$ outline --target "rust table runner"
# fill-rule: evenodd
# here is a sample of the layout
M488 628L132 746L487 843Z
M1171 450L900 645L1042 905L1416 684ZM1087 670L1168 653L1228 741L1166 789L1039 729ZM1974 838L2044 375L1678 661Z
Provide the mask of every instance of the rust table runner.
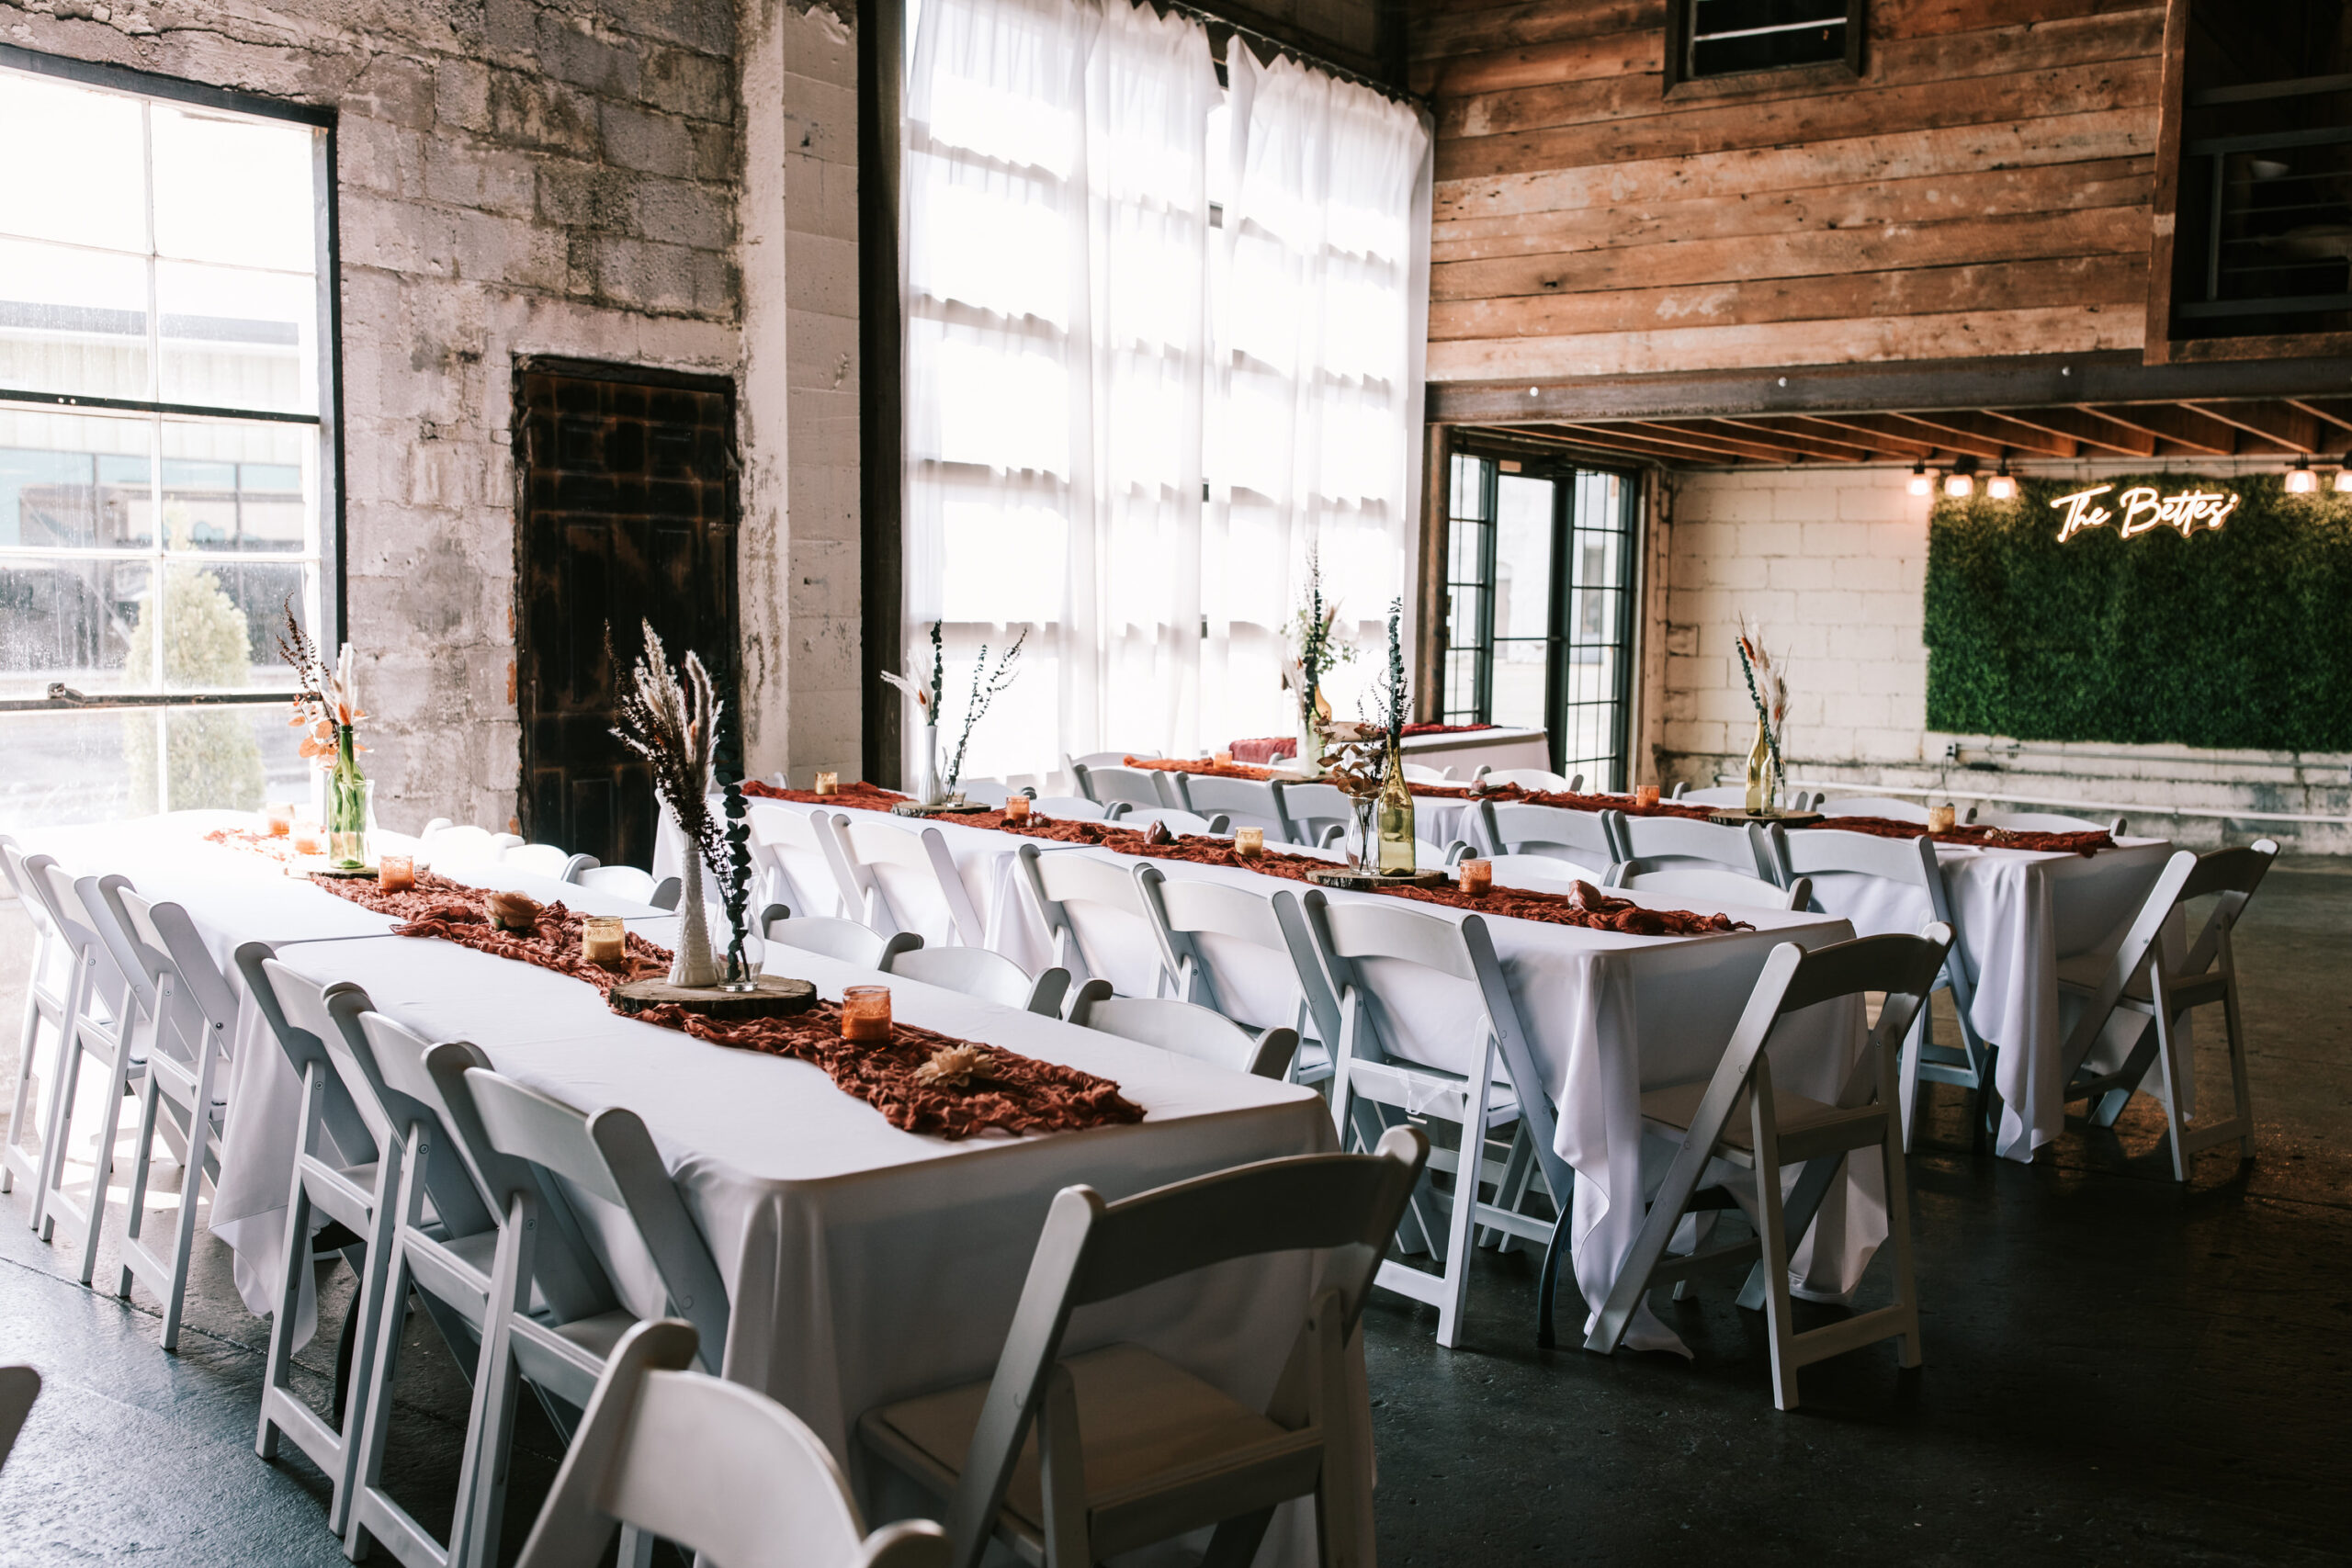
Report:
M1828 818L1795 830L1841 830L1888 838L1911 839L1928 837L1939 842L1968 847L1993 848L2041 852L2071 852L2088 857L2101 851L2118 847L2110 833L2104 829L2065 832L2011 830L1985 825L1962 825L1941 831L1931 831L1926 825L1899 819L1859 816Z
M216 829L203 834L204 841L256 854L283 863L301 858L294 850L292 836L273 836L239 829Z
M894 1127L956 1141L991 1129L1015 1134L1139 1122L1146 1112L1120 1094L1118 1084L1085 1072L899 1022L888 1043L853 1043L841 1039L839 1004L820 1000L808 1010L786 1018L720 1023L673 1006L649 1009L631 1017L721 1045L802 1060L821 1068L840 1089L873 1105ZM530 964L588 983L608 998L614 985L668 966L673 954L633 931L626 939L634 969L619 974L581 957L581 916L560 902L543 906L531 931L509 931L492 927L488 911L492 890L473 888L420 870L415 889L386 895L370 880L313 877L319 886L356 904L403 919L395 935L439 938L496 956Z
M1630 816L1671 816L1700 819L1709 819L1718 807L1689 806L1665 799L1645 807L1631 795L1532 791L1517 785L1497 786L1474 795L1468 785L1415 783L1408 785L1416 797L1466 801L1487 798L1498 803L1529 803L1587 811L1616 810ZM1297 783L1296 775L1239 763L1219 765L1211 759L1127 759L1125 765L1142 770L1172 772L1259 782L1278 779Z

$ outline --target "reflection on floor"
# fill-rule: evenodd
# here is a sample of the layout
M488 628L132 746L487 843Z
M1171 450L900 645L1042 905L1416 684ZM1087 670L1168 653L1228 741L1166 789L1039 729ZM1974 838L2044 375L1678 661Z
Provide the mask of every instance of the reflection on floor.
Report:
M2252 1168L2210 1151L2187 1192L2170 1183L2158 1114L2137 1106L2112 1134L2075 1126L2030 1168L1969 1153L1958 1093L1943 1090L1913 1168L1927 1367L1903 1376L1887 1344L1807 1369L1799 1413L1772 1411L1761 1320L1731 1305L1729 1282L1657 1306L1697 1359L1533 1348L1532 1257L1482 1258L1464 1350L1436 1349L1433 1311L1380 1296L1365 1318L1380 1465L1379 1549L1385 1564L1703 1561L2117 1563L2343 1562L2352 1524L2342 1472L2352 1436L2352 875L2280 869L2256 901L2241 939L2260 1139ZM266 1465L252 1451L266 1323L243 1312L221 1247L202 1240L179 1356L161 1353L153 1300L116 1301L109 1244L93 1292L75 1284L66 1253L32 1236L22 1193L0 1199L0 1359L39 1365L49 1386L0 1481L0 1564L141 1552L184 1564L342 1562L323 1527L323 1480L299 1456ZM394 1490L430 1524L446 1518L467 1402L463 1378L422 1318L412 1320L392 1452ZM518 1546L560 1456L554 1432L526 1401L507 1535ZM20 915L0 904L0 1054L13 1052L28 936ZM316 1391L331 1388L332 1346L324 1336L300 1358ZM322 1275L322 1320L340 1323L348 1274Z

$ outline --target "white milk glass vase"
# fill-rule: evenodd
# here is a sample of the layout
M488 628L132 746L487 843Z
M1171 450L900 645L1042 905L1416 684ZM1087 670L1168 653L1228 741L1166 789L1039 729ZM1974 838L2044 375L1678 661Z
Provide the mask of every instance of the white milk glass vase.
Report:
M682 886L679 901L680 931L668 981L671 985L684 987L708 987L718 985L722 974L710 944L703 891L703 863L697 848L690 843L681 862Z
M938 806L945 799L945 793L939 773L939 739L937 724L924 724L919 730L913 797L922 806Z

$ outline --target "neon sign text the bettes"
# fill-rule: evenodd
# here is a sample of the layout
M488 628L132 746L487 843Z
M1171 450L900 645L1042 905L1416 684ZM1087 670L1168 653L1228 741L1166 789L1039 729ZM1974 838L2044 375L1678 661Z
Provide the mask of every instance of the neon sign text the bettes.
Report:
M2160 526L2175 527L2186 538L2199 526L2217 531L2240 504L2240 496L2233 492L2185 491L2164 497L2153 487L2134 487L2115 497L2120 510L2119 533L2124 539ZM2118 511L2093 502L2114 487L2102 486L2054 499L2050 504L2064 514L2059 540L2063 543L2081 532L2118 521Z

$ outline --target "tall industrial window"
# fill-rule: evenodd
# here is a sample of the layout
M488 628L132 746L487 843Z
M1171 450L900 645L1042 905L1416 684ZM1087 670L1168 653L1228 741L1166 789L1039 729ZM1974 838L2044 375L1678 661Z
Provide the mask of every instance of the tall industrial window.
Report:
M0 160L0 740L11 761L0 773L0 827L201 807L247 808L309 790L285 707L294 684L276 646L288 609L328 649L337 638L329 129L322 117L0 48L0 145L40 152Z
M1863 30L1862 0L1677 0L1669 8L1668 84L1795 67L1842 66L1859 73Z
M1588 789L1619 790L1626 781L1635 519L1633 484L1623 474L1544 466L1517 459L1456 454L1451 472L1442 715L1445 722L1543 729L1556 770L1584 775Z

